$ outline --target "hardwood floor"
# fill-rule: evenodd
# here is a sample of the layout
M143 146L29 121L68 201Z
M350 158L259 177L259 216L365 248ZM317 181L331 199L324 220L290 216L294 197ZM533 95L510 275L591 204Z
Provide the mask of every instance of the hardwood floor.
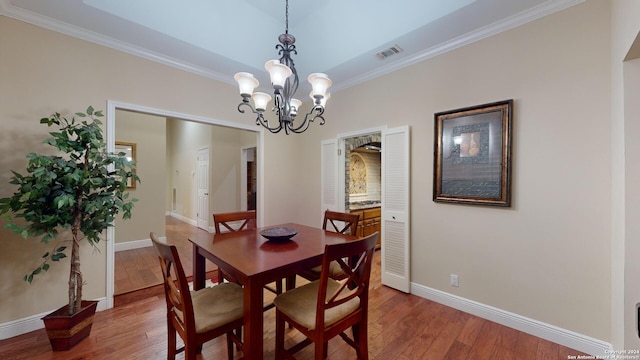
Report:
M380 252L377 252L373 269L370 294L369 337L369 357L374 360L471 359L507 359L540 360L567 359L571 355L587 355L562 346L416 296L402 293L381 285L380 280ZM129 293L129 300L114 308L96 314L91 336L68 352L52 352L44 328L13 338L0 341L0 359L6 360L47 359L57 360L114 359L166 359L167 343L164 293L161 287L153 287ZM121 264L128 274L134 274L133 268L140 267L142 275L131 275L145 280L119 280L138 287L148 279L150 285L154 280L152 261L137 259L133 261L138 265L126 264L127 255ZM265 312L264 349L266 359L274 359L275 327L275 309ZM329 342L328 360L355 359L355 352L337 336ZM226 342L222 336L203 346L202 359L226 359ZM167 237L175 242L196 228L168 219ZM190 242L179 250L185 270L191 272L191 251ZM308 347L298 354L299 360L313 359L313 347ZM290 328L287 341L289 345L300 339L301 334ZM242 359L242 353L236 353L236 359ZM183 354L176 357L183 360Z
M114 291L115 295L120 295L162 284L162 276L159 265L158 258L153 247L146 247L137 249L115 252L115 272L114 276L115 280ZM166 217L165 226L165 232L167 240L171 243L177 246L182 264L186 274L188 277L192 275L192 246L188 239L194 233L206 231L171 217ZM218 268L210 262L207 262L207 272L215 271Z

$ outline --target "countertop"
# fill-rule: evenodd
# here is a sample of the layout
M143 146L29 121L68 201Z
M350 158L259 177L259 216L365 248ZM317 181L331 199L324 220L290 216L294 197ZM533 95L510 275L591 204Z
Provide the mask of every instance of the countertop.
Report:
M381 207L381 203L379 202L364 202L362 203L354 203L349 205L349 210L351 211L356 210L360 210L372 208Z

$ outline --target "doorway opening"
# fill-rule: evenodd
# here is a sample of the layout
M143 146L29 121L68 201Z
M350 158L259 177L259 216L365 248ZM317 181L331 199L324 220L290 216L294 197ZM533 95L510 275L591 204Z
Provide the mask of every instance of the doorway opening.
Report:
M382 239L381 227L382 183L382 160L381 153L382 147L381 132L373 132L373 133L344 138L345 164L345 208L347 212L359 214L359 219L356 236L361 237L380 232L380 236L376 248L379 249Z
M257 200L257 151L256 147L244 148L242 153L243 162L242 189L245 189L246 193L246 200L243 196L243 207L246 206L245 210L256 210Z
M194 214L197 208L196 184L197 176L195 153L183 151L184 157L172 159L173 166L158 163L158 161L165 161L172 155L166 149L175 148L175 144L167 143L165 122L181 123L195 125L184 128L199 128L202 124L221 129L210 136L211 144L209 154L215 156L216 152L236 161L240 168L238 147L230 148L228 144L228 131L246 132L243 144L256 148L256 182L260 185L262 173L261 149L264 139L264 133L255 127L232 123L225 121L141 106L111 101L107 102L106 136L107 150L113 153L118 129L126 127L126 138L139 134L135 140L140 144L139 149L140 156L147 152L147 159L140 158L138 171L155 170L167 167L165 171L150 176L137 187L133 196L139 198L146 196L161 203L153 205L151 212L159 214L152 217L135 216L126 223L116 224L120 232L126 225L145 230L146 235L134 235L125 244L116 242L123 239L120 235L116 236L116 227L110 227L107 231L105 244L106 248L106 308L112 308L114 304L115 282L115 250L125 248L134 243L134 247L141 247L150 242L148 232L153 229L159 229L161 225L154 222L164 223L166 213L184 212L184 218L190 225L197 225ZM135 121L121 120L116 127L116 114L149 115L148 122L143 124ZM238 193L242 194L238 177L229 172L223 173L217 172L211 176L220 176L219 183L226 183L238 181ZM185 139L192 139L188 143L193 146L195 137L202 136L203 132L184 132ZM229 198L229 192L221 191L216 193L208 192L211 202L215 196ZM161 124L156 132L149 130L148 124ZM257 192L256 207L261 210L262 200ZM223 161L210 157L212 167ZM257 211L259 224L263 222L262 211ZM136 205L142 212L142 200ZM150 191L150 186L160 186L160 188ZM181 182L174 183L176 179L184 180L186 185ZM212 207L206 212L216 210ZM163 148L156 148L164 144Z
M392 128L382 127L344 134L339 134L335 140L331 139L321 142L322 184L321 196L323 209L336 209L350 212L362 210L362 218L361 231L376 231L379 226L381 236L382 280L383 284L404 292L410 292L409 262L410 226L410 129L407 125ZM367 207L378 205L378 200L364 196L377 191L366 188L370 177L376 176L377 171L368 170L356 176L347 175L347 169L352 170L351 160L364 162L366 152L380 149L380 182L381 190L378 210ZM360 164L359 170L354 165L353 170L363 172L367 167ZM352 151L358 148L363 151ZM364 206L358 209L357 205Z

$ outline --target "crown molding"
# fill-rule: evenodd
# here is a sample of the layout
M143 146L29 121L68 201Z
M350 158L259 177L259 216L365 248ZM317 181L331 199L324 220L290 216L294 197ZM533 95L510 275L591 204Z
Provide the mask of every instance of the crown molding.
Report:
M587 1L585 0L549 0L549 1L527 10L460 36L451 40L404 58L385 66L380 67L375 70L334 85L333 91L336 92L365 82L401 69L443 54L492 36L531 22Z
M525 24L585 2L587 0L550 0L537 6L496 22L415 54L381 67L369 72L334 85L333 91L337 92L440 55ZM175 68L219 81L224 83L236 85L231 76L216 72L127 43L46 17L13 6L9 0L0 0L0 14L41 27L123 52Z
M233 79L226 75L209 70L165 55L100 34L47 17L13 6L9 0L0 0L0 14L5 16L50 30L116 50L181 70L230 84L234 84Z

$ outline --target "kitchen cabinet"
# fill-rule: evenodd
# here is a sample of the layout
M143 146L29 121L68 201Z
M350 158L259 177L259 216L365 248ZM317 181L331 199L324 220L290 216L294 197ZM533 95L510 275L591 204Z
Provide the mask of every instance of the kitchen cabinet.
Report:
M381 207L374 207L372 208L368 208L355 210L351 210L350 213L355 213L359 214L359 221L356 235L359 237L367 236L377 231L380 232L381 230ZM382 234L380 233L376 247L376 248L380 248Z

